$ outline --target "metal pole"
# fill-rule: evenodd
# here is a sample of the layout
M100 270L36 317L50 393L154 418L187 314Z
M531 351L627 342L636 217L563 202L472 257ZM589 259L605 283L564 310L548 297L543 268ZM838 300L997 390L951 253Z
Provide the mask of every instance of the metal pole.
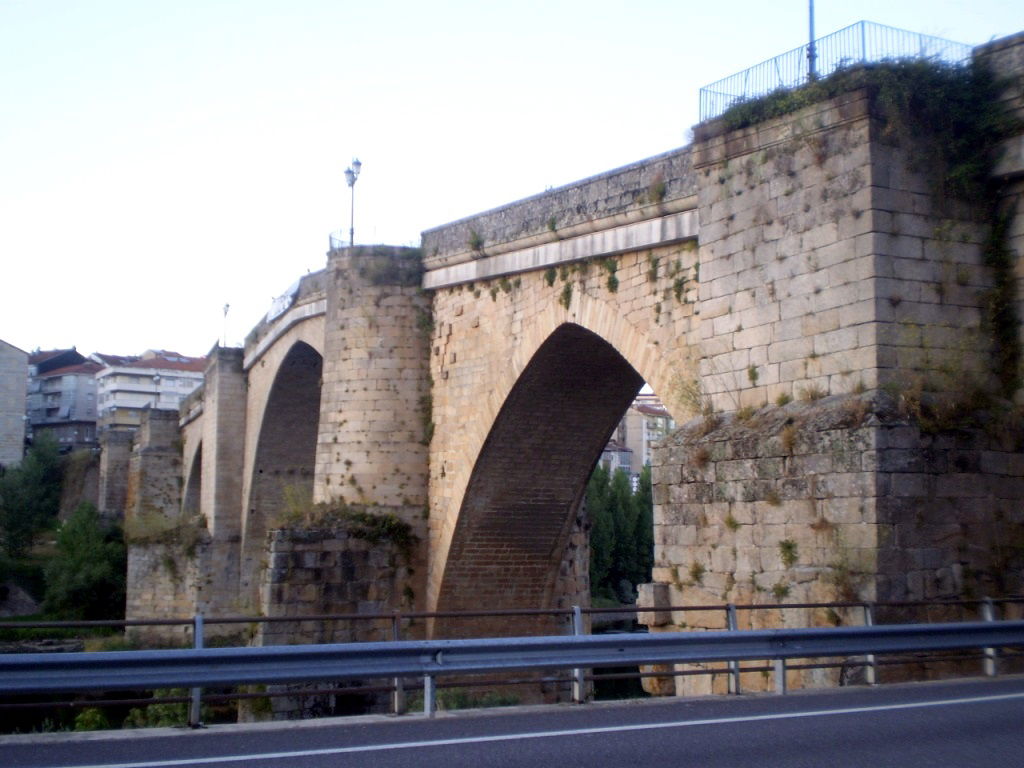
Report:
M351 186L351 193L350 198L351 202L350 207L350 247L354 247L354 180Z
M776 694L783 695L787 693L786 672L786 660L783 658L774 659L774 681Z
M739 662L735 660L727 661L729 674L728 683L728 693L737 695L741 693L741 686ZM735 605L731 603L727 603L726 609L727 627L729 631L738 631L738 625Z
M815 42L814 19L814 4L813 0L809 0L809 40L807 58L808 56L808 80L811 81L817 79L817 69L816 64L817 56Z
M868 685L877 685L877 664L875 654L867 654L865 657L866 666L865 667L865 678ZM873 606L870 602L863 605L863 617L865 626L873 626Z
M426 717L433 718L435 714L435 685L433 675L424 675L423 712Z
M992 677L998 675L997 654L995 647L986 647L984 650L984 661L983 666L985 675ZM987 622L991 622L995 621L995 614L993 602L991 598L985 597L981 605L981 615L983 620Z
M585 671L583 668L574 668L572 672L572 702L581 704L586 702ZM581 608L577 605L573 605L572 624L572 635L579 636L583 635L583 626Z
M401 715L406 713L407 709L407 701L402 678L398 677L393 679L394 690L393 693L393 711L395 715ZM401 615L400 611L395 611L392 620L392 639L395 641L401 641Z
M199 728L202 726L201 719L201 688L196 687L191 689L191 698L189 706L188 719L188 725L192 728ZM202 613L196 613L193 619L193 645L196 650L204 648L204 622Z

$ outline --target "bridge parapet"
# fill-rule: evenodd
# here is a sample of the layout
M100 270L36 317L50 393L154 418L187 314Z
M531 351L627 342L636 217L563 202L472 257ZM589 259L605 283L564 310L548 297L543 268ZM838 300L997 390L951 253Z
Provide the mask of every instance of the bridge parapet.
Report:
M276 299L273 307L246 337L244 344L246 370L281 335L297 322L312 316L323 314L326 306L325 269L304 276L280 297Z
M422 241L425 268L430 271L487 257L661 216L667 213L694 208L697 185L692 169L690 147L683 147L424 232Z

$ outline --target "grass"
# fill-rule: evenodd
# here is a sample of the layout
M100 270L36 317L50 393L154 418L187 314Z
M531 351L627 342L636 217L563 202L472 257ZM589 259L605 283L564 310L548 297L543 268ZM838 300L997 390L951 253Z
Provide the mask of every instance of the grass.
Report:
M780 558L784 566L788 568L792 567L798 561L798 545L793 539L785 539L778 543L780 554Z
M692 584L698 585L703 583L703 579L706 572L706 569L704 565L698 562L693 561L689 569L689 575Z

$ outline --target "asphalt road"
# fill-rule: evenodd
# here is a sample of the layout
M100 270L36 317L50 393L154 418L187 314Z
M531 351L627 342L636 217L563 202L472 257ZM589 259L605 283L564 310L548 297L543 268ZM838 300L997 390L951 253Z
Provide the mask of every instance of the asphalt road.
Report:
M0 765L4 768L70 768L239 766L305 768L333 766L484 768L511 766L553 766L557 768L729 766L733 768L775 766L844 767L1024 766L1024 676L991 679L795 693L784 697L755 696L657 700L492 710L424 718L369 717L240 726L219 726L197 731L165 729L99 734L48 734L0 737Z

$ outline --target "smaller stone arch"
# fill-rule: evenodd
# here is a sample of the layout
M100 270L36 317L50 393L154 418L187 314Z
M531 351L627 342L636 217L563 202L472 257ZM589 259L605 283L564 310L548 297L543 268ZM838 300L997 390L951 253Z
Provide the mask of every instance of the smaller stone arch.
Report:
M202 441L196 448L187 472L184 490L182 498L182 515L187 518L195 517L201 514L202 484Z
M290 348L277 368L260 422L249 491L246 499L243 551L245 562L244 580L247 576L251 585L263 549L267 530L279 518L285 507L286 497L312 499L316 448L320 411L320 397L323 363L322 355L307 343L298 340Z

